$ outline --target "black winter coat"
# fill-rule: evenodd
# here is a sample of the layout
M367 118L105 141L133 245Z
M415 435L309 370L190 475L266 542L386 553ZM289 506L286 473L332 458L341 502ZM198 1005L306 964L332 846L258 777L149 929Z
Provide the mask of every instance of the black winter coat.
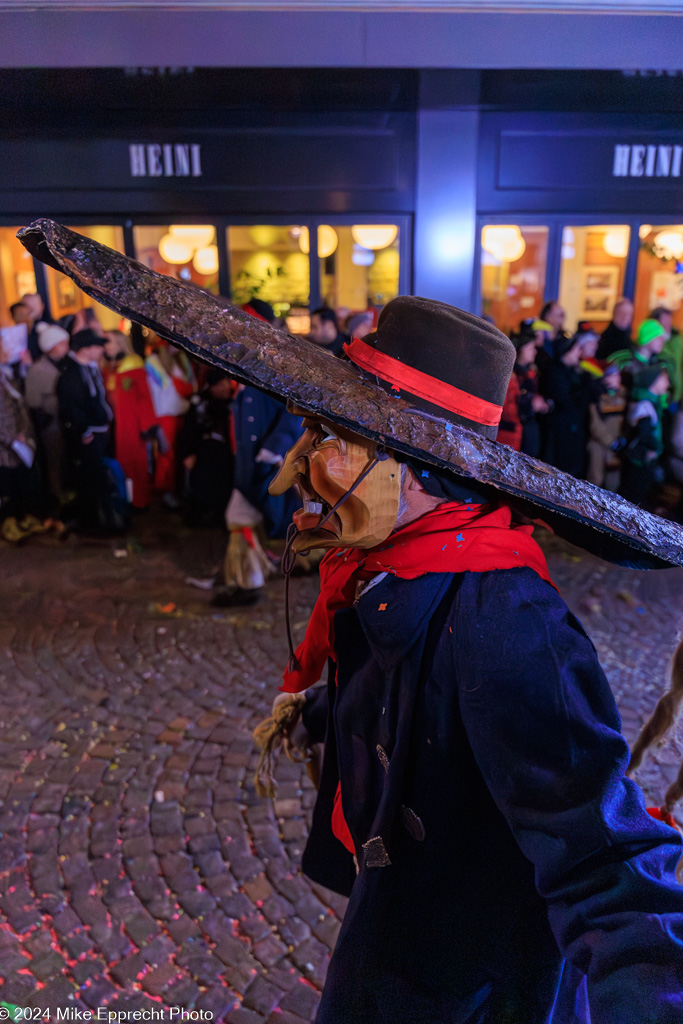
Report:
M82 364L74 358L66 358L57 383L57 392L59 415L69 444L79 449L83 435L89 432L108 433L113 416L111 409L106 400L101 374L95 368Z
M319 740L325 700L331 707L320 790L303 868L310 877L351 897L330 967L317 1024L606 1024L680 1024L683 1020L683 892L673 873L681 852L681 835L647 815L639 788L624 775L630 757L612 695L589 638L552 587L527 568L482 573L428 574L410 582L388 576L335 617L337 680L309 696L303 719ZM356 875L352 857L331 833L330 818L339 775L345 816L354 840L360 872Z
M545 416L545 447L543 455L544 460L554 466L579 478L584 476L586 458L588 406L596 397L599 390L585 372L566 365L560 360L553 360L541 371L539 390L545 397L553 402L553 409Z

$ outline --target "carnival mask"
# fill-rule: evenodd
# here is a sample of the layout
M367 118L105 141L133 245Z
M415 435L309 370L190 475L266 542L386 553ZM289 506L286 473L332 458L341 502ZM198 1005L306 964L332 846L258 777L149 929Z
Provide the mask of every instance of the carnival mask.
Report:
M288 452L281 469L268 487L271 494L280 495L293 485L297 488L303 501L303 508L294 513L293 520L299 532L293 544L293 551L300 552L316 548L347 547L371 548L387 538L395 527L399 509L401 486L401 466L392 456L386 456L377 463L322 527L320 523L371 465L377 454L377 444L343 428L306 416L303 420L304 434Z

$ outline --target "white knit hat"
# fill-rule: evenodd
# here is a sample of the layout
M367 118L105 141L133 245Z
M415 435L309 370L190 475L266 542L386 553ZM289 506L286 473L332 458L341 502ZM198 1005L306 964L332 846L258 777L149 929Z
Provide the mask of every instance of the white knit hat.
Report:
M70 339L68 332L56 324L50 324L42 321L36 324L36 331L38 335L38 344L40 349L44 354L48 354L56 345L63 341L69 341Z

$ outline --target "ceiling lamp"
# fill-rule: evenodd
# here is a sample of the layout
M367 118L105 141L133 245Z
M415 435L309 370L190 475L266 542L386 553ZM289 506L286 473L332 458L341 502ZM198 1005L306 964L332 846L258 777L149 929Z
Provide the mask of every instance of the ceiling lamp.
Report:
M171 225L168 232L175 238L183 242L192 249L200 249L209 246L214 242L215 230L212 225Z
M197 273L206 276L215 275L218 271L218 250L216 245L211 245L200 249L196 252L193 258L193 266Z
M395 225L354 225L351 229L352 236L355 242L364 248L372 250L377 250L385 248L392 244L396 238L398 233L398 227Z
M639 227L639 238L643 240L653 231L652 225L648 224L644 224Z
M158 246L159 252L161 256L167 264L176 265L188 263L192 258L192 247L167 232L161 239Z
M487 225L482 230L482 248L502 262L510 263L516 261L524 254L526 245L518 226L514 225L503 226Z
M603 248L607 255L616 258L622 258L627 256L629 241L629 228L624 226L610 228L603 237Z
M319 225L317 237L318 239L318 256L321 258L326 258L334 253L337 248L338 242L338 237L336 232L330 225ZM310 239L308 227L302 226L299 238L299 246L302 252L307 255L310 253Z
M663 258L673 260L680 260L683 256L683 236L679 231L671 230L665 230L657 234L653 240L654 245L659 249Z

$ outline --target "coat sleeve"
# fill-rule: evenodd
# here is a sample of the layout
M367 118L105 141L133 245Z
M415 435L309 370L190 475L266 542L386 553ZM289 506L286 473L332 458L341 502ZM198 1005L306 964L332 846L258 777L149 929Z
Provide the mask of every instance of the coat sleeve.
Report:
M79 380L78 375L66 371L60 375L57 385L57 393L60 417L66 428L76 434L84 435L90 425L84 412L83 405L83 387Z
M676 883L675 868L681 854L681 835L647 815L640 789L625 777L629 756L613 697L590 640L554 590L528 569L507 571L468 575L459 596L454 654L462 717L475 759L492 796L525 856L534 864L537 890L546 902L551 927L561 953L586 977L592 1020L607 1024L641 1021L650 1024L683 1023L683 889Z

